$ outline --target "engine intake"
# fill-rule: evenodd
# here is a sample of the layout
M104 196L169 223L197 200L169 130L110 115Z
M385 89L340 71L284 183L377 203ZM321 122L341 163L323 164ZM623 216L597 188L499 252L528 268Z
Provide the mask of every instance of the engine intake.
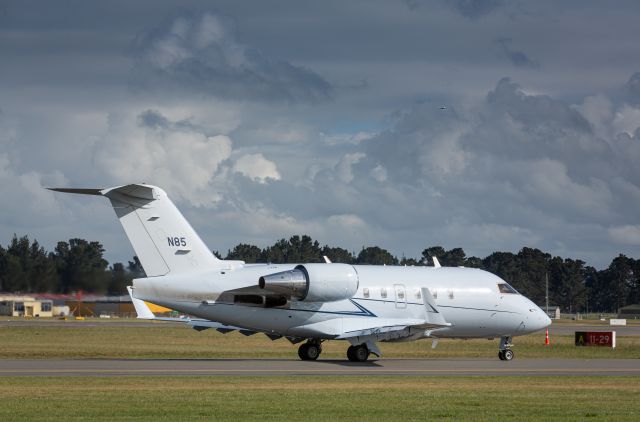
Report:
M353 297L357 290L359 282L358 275L353 266L345 264L306 264L296 266L294 269L259 277L259 288L298 299L307 302L329 302L343 300Z

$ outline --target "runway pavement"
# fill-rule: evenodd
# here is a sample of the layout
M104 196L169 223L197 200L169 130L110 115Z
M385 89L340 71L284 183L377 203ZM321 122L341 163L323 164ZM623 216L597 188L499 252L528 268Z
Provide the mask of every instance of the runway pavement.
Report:
M581 360L549 359L545 360L517 359L510 362L496 360L468 359L461 360L421 359L384 359L363 363L355 363L339 360L304 361L284 359L243 360L239 359L172 359L144 360L129 359L29 360L0 360L0 376L203 376L248 376L321 375L378 376L382 375L419 376L559 376L575 375L580 376L640 375L640 361L629 359L613 359Z

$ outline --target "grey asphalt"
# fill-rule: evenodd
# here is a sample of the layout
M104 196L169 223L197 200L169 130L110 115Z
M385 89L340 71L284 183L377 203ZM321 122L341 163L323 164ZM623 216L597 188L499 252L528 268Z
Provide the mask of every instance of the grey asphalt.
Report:
M252 360L230 359L176 359L138 360L134 359L22 360L0 360L0 376L204 376L244 376L321 375L378 376L382 375L421 376L563 376L571 375L582 376L640 375L640 360L626 359L571 360L567 359L550 359L546 360L516 359L510 362L496 360L470 359L384 359L363 363L355 363L339 360L304 361L285 359L268 359Z

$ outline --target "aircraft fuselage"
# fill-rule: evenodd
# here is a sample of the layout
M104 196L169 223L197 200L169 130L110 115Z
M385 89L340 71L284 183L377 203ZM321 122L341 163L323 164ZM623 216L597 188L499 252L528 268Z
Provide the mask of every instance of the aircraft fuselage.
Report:
M352 298L331 302L308 302L292 299L279 306L270 306L263 303L249 303L250 299L265 293L257 288L257 280L263 275L294 269L296 264L265 265L252 265L174 277L170 275L134 280L136 297L188 314L229 325L286 336L325 338L334 338L336 333L321 326L315 328L314 324L330 320L356 318L420 318L424 305L421 288L428 288L444 318L451 326L429 331L415 330L405 336L413 339L430 335L442 338L488 338L521 335L540 330L548 325L550 321L544 312L530 300L517 293L502 293L498 286L506 282L494 275L479 269L448 267L353 266L358 275L358 290ZM241 296L239 303L236 296Z

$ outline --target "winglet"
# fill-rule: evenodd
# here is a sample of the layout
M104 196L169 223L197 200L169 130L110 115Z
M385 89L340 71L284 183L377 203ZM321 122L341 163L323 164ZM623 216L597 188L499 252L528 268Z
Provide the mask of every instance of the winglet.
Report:
M151 320L156 318L152 311L149 308L144 301L133 297L132 290L132 286L127 286L128 291L135 309L137 314L137 319L144 319Z
M423 301L425 313L425 319L427 323L432 325L445 327L452 325L444 319L444 316L440 313L439 308L430 292L428 288L424 287L421 290Z
M433 263L435 268L441 268L441 265L439 261L436 256L433 256L432 259L433 259Z
M325 263L330 264L333 262L325 255L323 255L323 260L324 258Z

